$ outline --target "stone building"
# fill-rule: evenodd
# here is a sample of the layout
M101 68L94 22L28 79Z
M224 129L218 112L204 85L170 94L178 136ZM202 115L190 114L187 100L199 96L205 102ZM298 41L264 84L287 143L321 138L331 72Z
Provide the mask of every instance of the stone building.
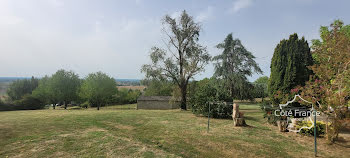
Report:
M180 102L178 101L174 101L170 100L173 98L170 96L140 96L137 101L137 109L148 109L159 110L176 109L180 108Z

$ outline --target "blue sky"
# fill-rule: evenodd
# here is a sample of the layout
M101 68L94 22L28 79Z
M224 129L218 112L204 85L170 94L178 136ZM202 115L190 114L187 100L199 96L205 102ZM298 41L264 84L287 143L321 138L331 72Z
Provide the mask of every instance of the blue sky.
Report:
M134 78L141 79L144 75L140 73L140 65L151 62L148 56L151 46L163 47L165 38L161 31L162 26L161 19L167 14L176 17L182 10L186 11L202 24L203 28L200 38L200 43L208 48L209 53L214 56L220 53L214 46L222 41L228 33L233 33L234 38L239 38L247 49L255 55L260 66L263 70L265 75L269 76L270 61L275 47L279 42L293 33L298 33L299 37L304 36L308 41L319 37L319 26L328 25L335 19L342 19L346 25L350 23L350 1L346 0L231 0L184 0L180 1L160 0L60 0L0 0L0 76L36 76L40 77L54 72L59 69L73 70L83 77L91 72L102 71L116 78ZM194 78L199 79L212 76L214 67L210 63L207 67L205 72ZM261 75L255 75L250 78L251 82Z

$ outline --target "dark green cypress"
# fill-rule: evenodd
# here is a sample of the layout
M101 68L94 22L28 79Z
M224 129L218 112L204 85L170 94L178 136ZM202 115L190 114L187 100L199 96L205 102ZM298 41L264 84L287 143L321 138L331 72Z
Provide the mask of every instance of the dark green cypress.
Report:
M310 48L307 42L303 36L300 40L295 32L294 34L290 35L289 39L283 39L277 46L274 51L274 54L272 58L270 67L271 71L269 83L268 87L269 93L273 103L278 104L281 100L274 99L274 95L279 91L280 91L282 95L289 94L292 89L299 85L304 86L305 82L309 80L309 76L313 73L307 67L313 65L313 60L311 55Z

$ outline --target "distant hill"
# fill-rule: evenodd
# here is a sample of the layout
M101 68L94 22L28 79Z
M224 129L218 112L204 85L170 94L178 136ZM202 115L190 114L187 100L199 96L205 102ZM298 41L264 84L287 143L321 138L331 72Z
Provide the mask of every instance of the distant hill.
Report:
M141 80L137 79L115 79L119 87L120 86L139 86L141 84Z
M32 77L0 77L0 82L11 82L16 80L25 79L29 79Z
M114 79L117 81L131 81L140 82L142 80L138 79Z

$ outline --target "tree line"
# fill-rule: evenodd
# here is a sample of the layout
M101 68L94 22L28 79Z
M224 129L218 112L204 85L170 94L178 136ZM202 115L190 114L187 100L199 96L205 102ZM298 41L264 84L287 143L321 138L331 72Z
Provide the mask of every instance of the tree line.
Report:
M63 105L66 110L69 104L73 104L88 107L88 106L95 107L99 110L101 106L104 106L110 104L118 104L135 103L139 95L141 95L141 91L137 90L117 89L117 84L115 79L102 72L91 73L83 79L79 78L79 75L72 71L58 70L55 74L38 79L33 77L30 79L16 80L10 84L7 92L9 99L6 108L4 103L1 103L4 109L39 109L48 104L52 104L54 110L57 105Z

